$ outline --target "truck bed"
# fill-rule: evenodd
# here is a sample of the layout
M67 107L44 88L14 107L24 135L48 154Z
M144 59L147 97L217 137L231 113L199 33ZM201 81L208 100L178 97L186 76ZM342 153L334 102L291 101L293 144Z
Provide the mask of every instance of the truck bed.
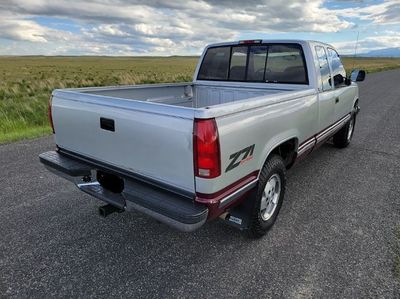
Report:
M278 93L290 91L287 89L266 89L264 84L263 88L256 87L252 88L245 88L237 86L226 86L204 85L189 83L180 83L176 84L159 84L132 86L122 86L110 87L92 88L76 89L73 91L94 95L116 98L150 102L176 106L195 108L202 108L220 104L234 102L242 100L249 99L260 96L270 95L274 95Z

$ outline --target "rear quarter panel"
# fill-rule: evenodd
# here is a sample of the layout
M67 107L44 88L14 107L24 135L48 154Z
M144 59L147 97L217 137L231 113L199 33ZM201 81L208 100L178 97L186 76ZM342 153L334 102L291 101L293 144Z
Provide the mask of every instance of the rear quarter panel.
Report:
M307 96L243 111L216 118L220 138L221 158L221 176L215 179L210 180L208 179L196 178L196 191L207 194L216 192L248 175L254 171L261 169L268 155L276 146L289 139L293 138L297 138L298 144L313 135L316 131L318 123L318 99L316 94L312 94ZM228 166L231 162L231 155L254 144L254 150L252 158L236 167L227 171Z

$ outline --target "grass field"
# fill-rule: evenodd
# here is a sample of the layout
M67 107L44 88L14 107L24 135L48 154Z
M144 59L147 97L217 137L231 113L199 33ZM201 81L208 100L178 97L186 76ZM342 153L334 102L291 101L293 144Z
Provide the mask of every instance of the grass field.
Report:
M47 110L48 100L52 90L56 88L62 88L111 85L190 81L197 62L197 57L148 57L142 58L136 57L0 57L0 143L41 136L50 133L47 116ZM369 72L373 72L400 67L400 59L380 58L359 58L354 61L354 68L363 68ZM344 62L347 69L352 69L354 59L344 58Z

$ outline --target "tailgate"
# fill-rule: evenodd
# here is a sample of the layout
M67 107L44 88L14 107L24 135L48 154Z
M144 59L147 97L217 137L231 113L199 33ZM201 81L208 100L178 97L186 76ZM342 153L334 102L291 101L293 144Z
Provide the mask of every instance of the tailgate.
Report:
M54 91L52 102L52 112L56 143L61 148L117 167L184 190L194 193L194 179L192 146L193 112L190 108L178 107L86 94L70 91Z

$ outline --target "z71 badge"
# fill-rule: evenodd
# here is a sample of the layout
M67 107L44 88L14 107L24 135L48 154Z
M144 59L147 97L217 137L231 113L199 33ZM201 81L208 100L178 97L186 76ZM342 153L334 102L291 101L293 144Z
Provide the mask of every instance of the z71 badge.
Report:
M226 169L225 172L227 172L248 161L252 159L255 146L255 144L252 145L241 150L230 155L229 159L231 160L230 163Z

